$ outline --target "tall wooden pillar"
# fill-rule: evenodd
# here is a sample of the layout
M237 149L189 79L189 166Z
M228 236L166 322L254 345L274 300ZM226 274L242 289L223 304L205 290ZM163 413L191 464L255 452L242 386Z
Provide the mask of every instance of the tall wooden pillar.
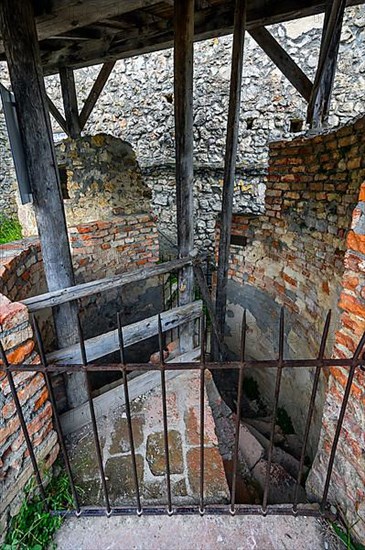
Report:
M174 47L174 84L176 163L176 190L178 243L179 257L185 257L192 252L194 245L193 181L193 50L194 28L194 0L175 0L174 21L175 38ZM179 300L181 305L191 302L193 298L193 285L194 279L192 267L187 267L180 272L179 281ZM192 328L189 324L180 331L180 347L183 352L193 348L193 333Z
M58 171L49 114L32 4L31 0L1 0L0 5L0 28L7 60L13 92L16 100L18 119L33 196L33 201L41 245L45 274L49 292L74 285L74 277ZM77 341L77 312L75 304L65 304L54 309L54 317L58 342L60 347L65 347ZM75 374L69 381L68 396L71 406L83 401L86 395L80 376Z
M216 304L216 316L219 332L224 338L226 308L228 273L229 254L231 233L233 200L235 174L238 140L242 77L244 44L247 6L247 0L236 0L234 20L234 28L231 73L229 106L226 141L224 176L220 230L219 253L217 279ZM219 360L217 342L213 340L213 355L215 360Z
M323 28L320 52L318 65L311 96L308 107L307 120L311 127L320 130L327 123L329 114L331 97L335 78L342 26L346 5L346 0L327 0L326 10Z

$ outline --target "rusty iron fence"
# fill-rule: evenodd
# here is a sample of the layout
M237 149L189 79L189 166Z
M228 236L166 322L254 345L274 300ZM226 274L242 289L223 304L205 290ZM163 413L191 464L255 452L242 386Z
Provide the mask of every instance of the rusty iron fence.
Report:
M68 476L74 502L73 510L51 510L55 514L83 516L150 514L191 514L302 515L311 516L330 515L328 496L334 461L354 377L358 369L365 370L363 350L365 343L365 332L360 340L352 359L332 359L324 357L329 332L331 313L328 314L323 330L319 352L315 359L284 359L284 310L280 316L278 358L274 360L246 360L245 355L247 325L244 311L242 325L240 358L236 361L211 362L207 356L206 345L205 316L203 312L200 319L200 362L166 363L164 359L164 337L160 315L158 320L160 364L127 364L125 360L122 325L118 314L118 324L120 363L100 365L88 363L82 328L80 322L78 327L82 364L73 366L48 364L36 318L33 315L33 326L41 363L37 365L10 365L0 342L1 370L5 371L30 457L41 496L47 509L46 489L43 484L41 475L12 374L27 371L43 374L52 407L54 423ZM168 426L168 411L166 395L166 372L171 370L194 370L200 372L200 423L199 427L200 471L199 504L185 505L176 505L172 498ZM263 369L276 369L274 404L269 448L268 449L266 478L261 505L236 504L236 492L239 454L240 416L245 371L252 367ZM209 504L205 502L204 489L205 454L204 443L205 429L204 422L206 371L223 371L234 368L239 374L233 460L233 473L230 504ZM129 441L132 459L135 494L135 505L111 506L107 480L104 469L97 423L91 391L89 374L96 371L119 371L123 373L122 388L124 392ZM293 502L282 505L268 504L270 485L270 474L273 457L275 422L279 400L283 369L315 368L315 373L305 426L299 468ZM166 505L143 505L137 472L137 466L130 404L128 374L137 371L153 371L160 372L166 482ZM84 372L93 435L105 506L81 506L63 433L50 377L54 372L59 373ZM347 381L333 439L321 501L316 505L298 502L298 492L302 483L307 444L310 431L321 371L329 367L343 367L347 369Z

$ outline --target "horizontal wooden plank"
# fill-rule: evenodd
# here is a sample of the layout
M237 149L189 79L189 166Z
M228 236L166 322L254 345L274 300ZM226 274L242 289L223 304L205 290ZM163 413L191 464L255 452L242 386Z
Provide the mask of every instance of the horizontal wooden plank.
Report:
M123 388L120 381L120 384L112 389L98 396L93 399L95 414L97 419L109 413L117 408L125 405L125 401ZM91 420L89 406L88 402L61 415L60 419L62 428L64 435L72 433L88 424ZM130 401L161 385L161 376L159 371L152 371L141 375L130 381L128 385ZM178 362L181 363L194 361L198 359L200 355L200 348L196 348L173 359L174 363ZM166 371L165 376L167 382L180 375L183 371Z
M161 313L161 321L163 331L170 330L184 324L192 321L200 316L202 311L202 301L199 300L189 304L171 309L171 310ZM119 350L118 331L114 330L99 336L91 338L85 341L87 360L90 362ZM124 327L123 328L123 338L125 347L127 347L149 338L158 334L158 316L156 315ZM58 350L47 355L47 359L48 363L58 363L70 365L76 365L82 363L80 348L79 343L63 349Z
M22 303L27 306L31 313L37 311L89 296L94 294L121 287L125 285L164 274L187 265L191 265L193 261L190 257L167 262L149 267L135 270L116 276L81 284L55 291L50 292L23 300Z

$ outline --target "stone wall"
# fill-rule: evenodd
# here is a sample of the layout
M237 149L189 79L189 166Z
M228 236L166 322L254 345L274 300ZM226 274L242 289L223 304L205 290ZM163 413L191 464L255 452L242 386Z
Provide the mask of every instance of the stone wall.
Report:
M365 396L364 373L358 368L355 374L335 460L329 494L330 500L336 504L345 518L347 525L352 526L351 532L360 541L365 541ZM362 184L357 205L353 212L352 225L347 237L347 248L345 256L345 268L342 279L342 291L339 303L341 309L340 324L335 336L333 357L338 358L352 357L357 345L365 329L365 184ZM318 452L307 483L307 489L318 498L321 496L328 466L329 453L331 448L349 371L343 368L331 368L322 423L322 429Z
M284 305L286 317L286 357L308 358L317 356L320 338L327 311L332 308L332 328L327 351L332 351L334 330L339 326L338 300L342 290L346 244L346 235L350 227L352 214L365 173L364 155L365 147L365 118L361 119L336 131L310 138L300 138L287 142L271 143L265 215L255 219L235 216L232 234L247 237L247 245L231 245L227 323L228 327L227 341L232 351L237 352L243 308L247 308L249 329L247 344L247 354L255 359L277 357L278 347L278 331L280 308ZM280 403L290 415L297 432L302 433L312 384L312 373L302 369L284 373ZM317 400L309 451L312 456L316 450L325 391L325 381L323 378ZM259 371L253 374L259 380L263 394L269 402L274 397L274 376ZM343 298L339 305L343 307Z
M161 229L174 238L174 223L173 198L166 199L165 182L170 192L174 177L169 167L165 173L163 167L174 163L173 81L173 57L171 49L117 62L115 67L85 129L88 134L106 132L131 143L136 152L141 168L154 192L155 213L161 215ZM293 136L289 125L293 119L305 120L305 103L291 85L258 47L251 37L247 36L242 94L242 107L238 159L240 169L250 168L243 179L249 187L242 196L246 212L259 211L263 205L263 195L257 185L265 182L265 170L269 141ZM196 43L195 48L194 130L195 161L197 168L195 179L198 205L200 193L206 194L208 201L213 203L211 215L204 205L202 215L198 210L199 221L197 243L208 241L212 243L212 230L219 205L219 173L212 172L212 166L223 167L230 70L231 40L229 36ZM342 35L339 64L335 82L330 125L342 124L363 111L362 101L365 84L364 71L363 35L365 7L347 8ZM316 17L273 26L270 30L309 76L313 79L320 44L322 17ZM80 106L91 88L99 66L75 71ZM62 111L59 78L55 76L46 79L48 93ZM15 176L9 175L8 162L3 156L1 170L12 182ZM5 84L9 81L4 68L0 75ZM4 202L10 204L13 198L11 194ZM61 130L54 124L55 133Z
M117 215L139 214L143 212L150 212L151 192L147 185L143 182L136 156L130 144L118 138L105 134L97 134L93 136L88 135L75 139L68 138L58 143L56 147L57 160L60 171L66 218L68 227L73 227L78 224L100 220L107 220ZM25 235L37 235L36 222L31 205L19 206L19 216Z

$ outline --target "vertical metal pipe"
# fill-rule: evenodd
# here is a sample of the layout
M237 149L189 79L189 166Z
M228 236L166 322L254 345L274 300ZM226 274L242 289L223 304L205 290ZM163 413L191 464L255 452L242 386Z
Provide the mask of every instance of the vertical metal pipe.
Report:
M245 358L246 330L246 310L245 308L243 315L241 333L241 364L239 368L238 391L236 412L235 433L235 438L233 458L233 470L230 508L232 516L235 512L236 492L239 447L240 429L240 422L243 388L243 383L244 367L243 365Z
M129 397L128 380L127 376L128 374L127 370L125 366L125 361L124 344L122 326L121 319L121 315L119 312L117 316L118 326L118 331L121 363L123 364L123 373L124 391L126 412L130 445L131 452L133 473L136 490L137 512L138 516L142 514L142 510L138 477L138 473L137 466L134 440Z
M111 514L111 509L108 491L104 469L101 449L93 401L90 381L88 372L85 369L85 377L87 392L89 406L92 426L94 440L98 463L104 495L106 506L106 512L108 516ZM79 341L82 360L84 366L87 366L87 360L86 351L82 328L79 315L78 316L78 327Z
M306 423L300 460L298 472L298 476L295 490L293 508L293 512L296 513L297 511L299 488L302 478L306 450L310 429L313 415L315 402L322 366L323 365L318 365L316 368L312 391L310 401ZM318 358L321 361L323 361L325 352L326 344L328 336L331 319L331 311L329 311L325 323L324 330L323 330Z
M72 472L67 450L58 413L56 401L52 384L49 373L46 371L44 375L45 380L53 412L54 423L62 453L64 458L64 463L69 480L72 494L77 514L80 514L80 504ZM32 322L36 339L41 362L46 369L48 365L40 331L37 319L34 314L32 316Z
M327 473L321 506L322 511L324 510L327 502L329 487L331 479L334 461L345 414L350 394L352 384L357 365L357 362L365 344L365 332L360 341L352 359L352 365L350 368L347 381L341 408L338 420L328 466Z
M274 405L269 448L268 451L267 467L264 491L262 509L265 515L267 511L267 506L270 483L271 468L274 439L276 421L281 382L282 372L282 367L284 355L284 338L285 334L284 327L284 310L282 307L280 315L279 342L279 356L275 388Z
M29 453L37 483L43 502L46 512L49 509L46 495L34 451L32 443L24 417L19 399L17 393L12 372L9 369L9 364L2 344L0 341L0 356L5 368L5 370L11 392L24 436L27 448Z
M200 369L200 502L199 511L202 516L204 513L204 465L204 441L205 419L205 351L206 347L205 342L205 330L204 313L201 314L200 321L201 348Z
M166 466L166 480L167 488L168 510L168 514L172 515L173 511L172 510L171 483L169 450L168 433L167 410L166 388L165 369L163 349L163 333L162 328L161 317L159 314L158 319L159 345L160 357L161 384L162 392L163 425L164 441L165 462Z

